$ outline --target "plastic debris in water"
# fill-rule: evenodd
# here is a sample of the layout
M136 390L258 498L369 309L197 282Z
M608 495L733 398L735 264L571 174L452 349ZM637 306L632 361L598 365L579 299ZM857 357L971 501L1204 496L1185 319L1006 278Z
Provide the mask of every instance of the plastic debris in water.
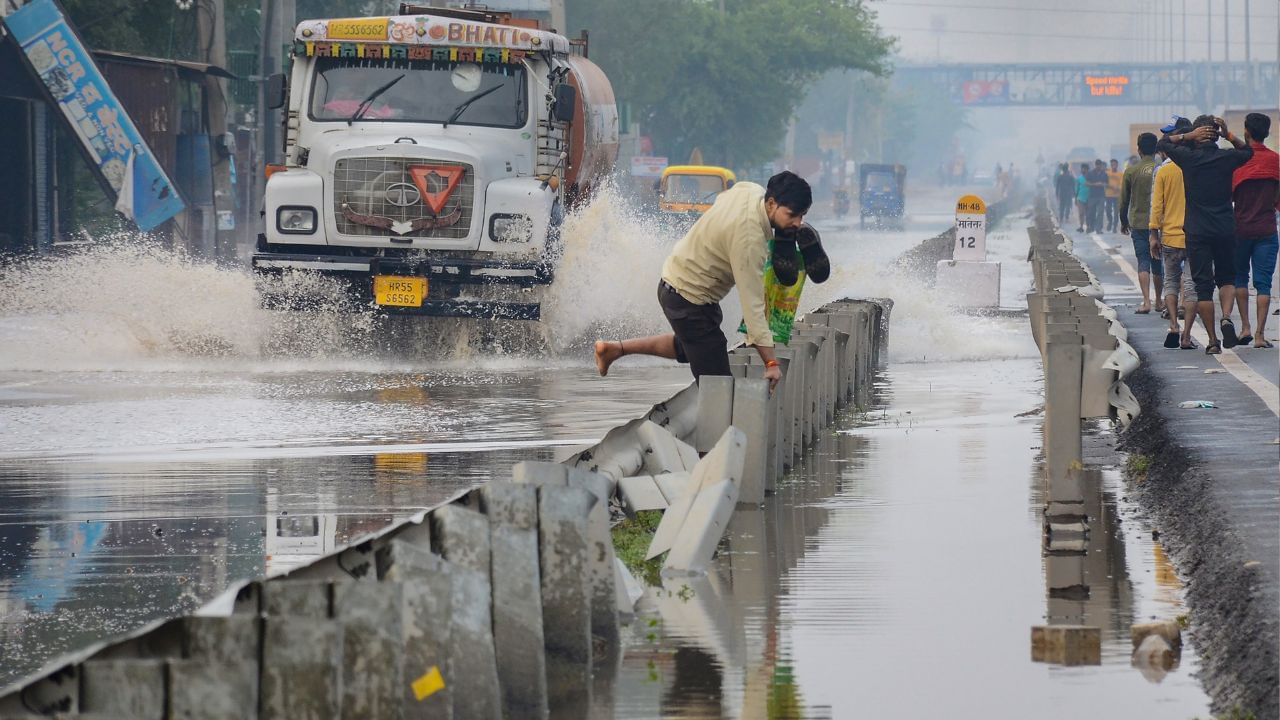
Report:
M1179 403L1179 408L1186 409L1213 409L1217 407L1214 402L1205 400L1193 400Z

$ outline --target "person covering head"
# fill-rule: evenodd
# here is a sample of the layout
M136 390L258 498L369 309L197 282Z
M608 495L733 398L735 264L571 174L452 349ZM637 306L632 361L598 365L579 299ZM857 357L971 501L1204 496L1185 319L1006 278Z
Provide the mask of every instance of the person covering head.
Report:
M1232 186L1233 172L1253 158L1254 151L1242 140L1231 133L1222 119L1209 115L1200 115L1193 122L1189 132L1175 131L1165 136L1156 146L1183 170L1186 205L1185 227L1187 255L1195 285L1198 312L1209 338L1206 353L1217 354L1236 345L1237 337L1233 323L1228 319L1235 301L1236 263L1236 224L1233 211ZM1223 343L1218 342L1213 297L1215 284L1219 291L1223 317L1221 325ZM1224 150L1217 146L1218 137L1224 137L1234 147Z
M1190 120L1185 117L1174 115L1170 123L1160 129L1161 133L1166 134L1176 133L1189 131L1192 126Z

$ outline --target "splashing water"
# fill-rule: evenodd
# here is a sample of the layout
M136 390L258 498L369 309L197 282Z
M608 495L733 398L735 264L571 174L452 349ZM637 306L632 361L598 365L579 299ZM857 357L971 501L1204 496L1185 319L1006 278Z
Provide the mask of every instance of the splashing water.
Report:
M554 284L545 290L541 326L515 321L480 321L444 318L386 318L355 304L340 282L303 272L262 279L246 269L219 267L125 234L76 253L30 258L0 268L0 370L127 370L250 369L269 372L319 368L364 371L411 369L425 361L502 370L520 366L522 358L548 350L570 363L589 362L588 343L598 337L629 337L670 331L654 296L664 259L681 233L630 204L620 190L610 184L565 221L565 251ZM1027 347L998 320L957 314L936 298L915 278L890 268L892 256L920 241L916 233L876 233L874 239L837 226L825 234L834 269L827 284L807 284L801 309L810 310L840 297L893 297L890 358L897 361L951 360L1026 356ZM275 297L306 299L306 312L263 308L262 290ZM735 293L722 301L731 342L741 313Z
M257 358L272 354L311 358L365 346L376 324L371 313L352 312L338 284L307 274L286 275L272 281L276 295L309 297L312 309L304 313L275 311L262 308L255 277L245 270L221 268L135 238L117 236L100 245L70 254L29 258L0 270L0 368L15 370L92 370L137 369L141 363L154 370L195 357L212 362L229 358Z
M651 216L632 207L612 182L603 187L589 204L567 217L564 228L565 251L553 285L549 288L543 310L548 339L552 348L560 352L580 349L597 337L623 337L670 332L656 300L656 289L663 262L680 235Z

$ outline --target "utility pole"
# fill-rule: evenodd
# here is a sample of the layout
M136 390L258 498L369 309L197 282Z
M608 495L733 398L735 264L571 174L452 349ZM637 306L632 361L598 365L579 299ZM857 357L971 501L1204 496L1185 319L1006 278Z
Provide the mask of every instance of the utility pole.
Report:
M1229 12L1230 0L1223 0L1224 11L1223 18L1223 37L1224 59L1225 90L1224 97L1224 114L1231 106L1234 75L1230 65L1230 21Z
M1244 0L1244 12L1245 18L1243 24L1245 32L1245 46L1246 84L1246 107L1253 106L1255 101L1254 96L1254 70L1251 59L1251 33L1250 10L1250 0Z
M204 218L201 236L201 254L221 260L230 260L235 254L235 231L234 194L231 184L231 164L232 148L227 118L228 112L225 80L206 73L204 80L210 149L210 169L213 192L212 202L213 216ZM197 49L200 61L224 69L227 63L224 0L198 0L196 5Z
M1215 92L1213 57L1213 45L1212 0L1206 0L1207 54L1207 59L1205 64L1207 77L1207 106L1206 110L1211 112L1214 108Z
M258 141L257 156L260 160L258 167L254 168L255 191L253 195L255 205L260 204L265 194L265 165L283 162L283 109L272 110L267 107L267 89L266 78L273 74L283 72L283 54L287 46L291 44L293 31L296 24L295 0L261 0L260 7L262 32L259 53L259 86L257 119L258 129ZM250 214L256 216L261 206L253 207Z

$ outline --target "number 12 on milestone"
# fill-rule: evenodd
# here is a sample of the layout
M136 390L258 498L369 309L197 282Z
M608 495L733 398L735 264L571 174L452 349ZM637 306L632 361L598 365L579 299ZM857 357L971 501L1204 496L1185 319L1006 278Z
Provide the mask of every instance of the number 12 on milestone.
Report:
M986 261L986 206L984 201L976 195L966 195L959 199L956 206L955 239L953 250L953 259L965 261Z

